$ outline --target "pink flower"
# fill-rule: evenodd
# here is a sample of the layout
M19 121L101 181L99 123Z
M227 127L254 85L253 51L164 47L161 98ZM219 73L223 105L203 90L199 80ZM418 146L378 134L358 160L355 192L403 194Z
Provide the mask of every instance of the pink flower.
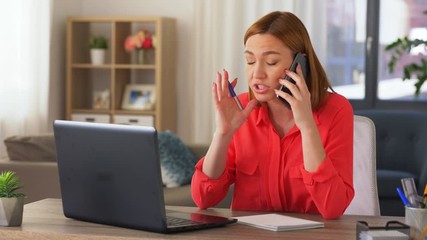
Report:
M129 51L131 51L135 50L136 47L134 43L133 38L132 36L128 36L125 41L124 46L125 44L125 49Z
M152 48L154 47L153 42L153 38L150 36L148 31L144 30L140 30L140 31L135 34L136 35L131 35L127 37L124 43L124 46L127 51L132 51L136 49L145 49Z

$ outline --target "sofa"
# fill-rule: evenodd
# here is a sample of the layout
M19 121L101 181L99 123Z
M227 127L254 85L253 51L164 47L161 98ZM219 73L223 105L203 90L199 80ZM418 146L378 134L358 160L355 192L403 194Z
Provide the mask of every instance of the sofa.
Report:
M427 112L422 112L395 110L356 110L355 114L365 116L369 118L374 122L376 130L376 137L377 183L381 215L386 216L404 216L405 213L404 206L396 191L396 187L402 187L401 178L414 178L419 195L423 195L425 187L427 183Z
M47 134L27 135L12 136L4 140L7 149L8 157L0 159L0 171L10 170L16 172L20 178L22 187L21 192L26 194L25 204L47 198L61 198L60 186L56 158L56 153L53 133L47 133ZM186 206L195 206L191 196L190 183L179 186L171 187L164 187L164 196L166 205ZM194 159L198 160L207 152L208 145L194 145L186 145L186 148L194 155ZM231 192L217 207L229 207L231 202Z

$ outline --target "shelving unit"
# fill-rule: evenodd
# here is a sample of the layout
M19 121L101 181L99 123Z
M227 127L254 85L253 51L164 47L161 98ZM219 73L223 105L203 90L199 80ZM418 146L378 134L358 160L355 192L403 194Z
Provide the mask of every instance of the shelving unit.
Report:
M175 53L175 19L160 17L69 17L67 22L66 101L66 118L70 120L143 125L155 126L159 130L176 130ZM127 84L149 84L155 86L155 101L153 109L147 110L126 110L122 109L125 88ZM130 53L125 50L124 42L128 35L133 35L141 29L148 30L155 38L155 47L146 51L146 61L142 64L137 63L136 51ZM106 53L106 60L104 64L95 65L91 64L90 57L89 40L91 36L103 36L107 38L109 46ZM108 106L102 109L94 108L94 94L101 91L108 92Z

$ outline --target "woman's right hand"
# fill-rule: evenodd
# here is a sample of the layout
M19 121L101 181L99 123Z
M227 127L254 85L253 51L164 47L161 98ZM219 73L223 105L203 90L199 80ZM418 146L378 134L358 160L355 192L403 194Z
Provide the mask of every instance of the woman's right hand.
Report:
M223 69L223 74L217 71L217 80L213 84L212 90L212 94L215 106L216 114L216 133L222 135L226 135L231 136L243 123L247 118L250 112L256 107L257 101L252 99L243 110L240 110L237 105L228 88L229 76L227 71ZM231 82L233 89L237 83L237 78Z
M217 179L223 174L226 164L227 151L233 134L246 120L250 112L256 107L257 101L252 99L243 110L239 109L237 104L229 92L228 83L228 73L225 69L222 74L218 72L216 82L213 83L212 92L216 113L216 130L209 148L204 160L202 170L207 176L213 179ZM235 78L231 84L232 84L233 89L237 82Z

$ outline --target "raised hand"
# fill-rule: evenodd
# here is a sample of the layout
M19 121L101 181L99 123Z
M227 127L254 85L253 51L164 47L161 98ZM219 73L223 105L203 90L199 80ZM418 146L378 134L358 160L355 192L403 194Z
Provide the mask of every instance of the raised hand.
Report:
M223 69L223 73L217 72L217 80L213 83L212 92L212 96L214 101L216 113L216 119L217 133L222 134L233 134L236 129L238 129L247 118L249 114L254 108L257 105L255 100L250 101L246 107L242 110L239 109L238 106L233 98L230 93L228 83L229 85L229 76L227 71ZM233 89L237 83L237 77L231 83Z

